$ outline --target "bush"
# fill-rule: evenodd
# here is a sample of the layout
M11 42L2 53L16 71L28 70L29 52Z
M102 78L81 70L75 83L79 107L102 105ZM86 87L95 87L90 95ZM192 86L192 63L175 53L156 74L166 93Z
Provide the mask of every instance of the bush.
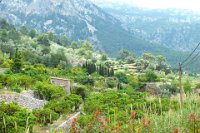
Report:
M78 83L83 84L85 82L85 78L86 80L88 76L85 70L81 68L74 68L70 69L66 69L64 73L63 74L70 79L71 79Z
M183 83L183 88L185 92L191 92L192 90L192 86L189 81L185 81L187 82Z
M34 115L29 111L26 109L19 106L15 103L5 104L4 102L0 102L0 132L3 133L20 133L24 132L28 130L31 132L36 119Z
M159 81L158 76L154 73L156 72L149 70L151 71L148 71L141 77L138 79L142 82L154 82Z
M147 101L143 98L146 96L142 93L135 92L132 90L123 90L118 92L113 91L109 91L91 95L90 97L86 99L85 104L85 111L90 114L97 110L99 110L104 114L107 116L112 116L112 117L117 113L123 112L125 110L130 111L130 108L132 104L132 109L138 112L142 106L139 105L142 105Z
M82 101L80 97L80 96L75 95L71 94L72 95L68 95L58 100L56 99L57 100L52 100L44 107L47 108L48 108L59 114L67 113L68 112L72 111L72 109L73 107L78 108L80 105Z
M17 85L12 87L11 86L10 90L15 92L19 93L23 90L18 86Z
M118 78L119 82L123 83L128 84L128 78L126 74L122 72L117 72L116 74L115 72L115 77L117 77Z
M90 124L92 117L92 115L81 115L80 118L79 116L77 121L79 124L80 128L83 128L88 125L89 122Z
M117 81L113 79L108 78L106 81L108 88L113 88L117 86Z
M35 86L35 88L39 93L42 97L44 99L49 101L50 100L51 100L63 97L64 95L65 97L65 92L63 88L59 86L55 86L45 82L38 82Z
M37 122L41 124L46 125L49 123L51 123L52 124L55 119L56 121L59 117L59 114L56 113L50 109L46 108L44 109L39 109L33 110L33 113L36 118L37 118Z
M140 84L137 78L131 77L129 79L129 84L131 88L136 89L136 90L140 88Z
M162 85L160 86L161 90L161 92L163 95L167 94L170 98L171 94L175 94L176 93L178 88L176 86L167 84Z
M85 99L87 94L87 90L88 90L86 86L82 85L78 85L78 86L73 87L72 92L73 93L82 97L82 99Z

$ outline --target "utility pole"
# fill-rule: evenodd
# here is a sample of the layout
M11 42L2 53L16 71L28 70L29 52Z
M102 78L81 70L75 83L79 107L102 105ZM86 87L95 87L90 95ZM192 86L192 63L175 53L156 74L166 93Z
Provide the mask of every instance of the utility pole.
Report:
M179 63L179 78L180 92L180 96L181 108L183 105L183 95L182 82L182 73L183 75L182 70L182 65L183 64Z

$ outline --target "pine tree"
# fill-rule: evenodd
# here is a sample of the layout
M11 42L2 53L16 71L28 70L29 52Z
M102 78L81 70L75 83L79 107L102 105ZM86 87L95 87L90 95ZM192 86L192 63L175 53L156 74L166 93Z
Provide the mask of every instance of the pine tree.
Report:
M12 72L17 73L21 72L22 67L23 65L22 56L21 52L18 51L18 48L17 48L13 59L13 63L11 67Z

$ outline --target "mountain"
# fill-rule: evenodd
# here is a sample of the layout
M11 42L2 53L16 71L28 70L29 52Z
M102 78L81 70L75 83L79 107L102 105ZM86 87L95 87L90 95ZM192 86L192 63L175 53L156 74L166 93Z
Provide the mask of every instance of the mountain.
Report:
M13 24L17 26L26 25L31 28L35 28L42 32L47 32L51 31L57 34L65 34L72 40L88 40L94 43L95 48L99 50L107 53L112 56L116 56L118 52L121 48L125 48L136 53L138 55L144 52L162 53L162 51L166 51L166 48L160 45L156 44L150 42L130 34L130 32L126 30L122 27L122 23L117 19L89 1L85 0L30 0L3 0L0 6L1 12L0 17L4 18Z
M199 13L187 10L175 9L147 9L129 6L125 4L115 4L111 3L105 4L105 2L103 3L93 0L95 2L107 12L114 16L119 20L121 21L123 28L132 33L132 35L148 40L152 42L162 44L162 45L175 50L186 51L190 51L199 43L200 39L200 30L199 32L200 24L200 15Z

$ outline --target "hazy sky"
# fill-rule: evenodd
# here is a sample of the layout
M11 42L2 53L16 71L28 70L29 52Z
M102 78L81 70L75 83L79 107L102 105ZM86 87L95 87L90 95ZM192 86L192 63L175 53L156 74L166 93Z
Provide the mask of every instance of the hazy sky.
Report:
M135 5L140 7L153 8L174 8L189 9L196 10L200 11L200 0L94 0L97 1L105 1L117 3L127 3L135 6Z

